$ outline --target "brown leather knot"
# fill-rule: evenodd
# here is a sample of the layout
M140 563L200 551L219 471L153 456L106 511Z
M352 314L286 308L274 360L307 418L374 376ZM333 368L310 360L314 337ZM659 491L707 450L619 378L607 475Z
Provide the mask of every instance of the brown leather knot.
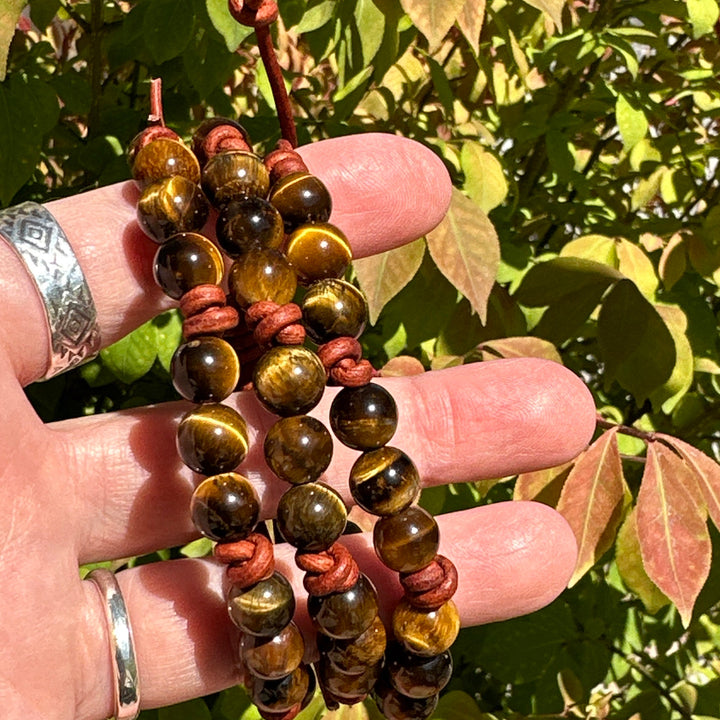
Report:
M233 308L226 305L226 295L220 286L209 284L204 284L195 287L183 295L180 301L180 311L185 319L183 323L183 335L186 340L202 335L219 335L236 327L240 321L239 313Z
M248 587L270 577L274 571L274 555L272 543L264 536L257 533L251 533L243 540L216 544L214 551L215 557L221 562L228 565L227 576L231 583L242 588Z
M291 345L298 345L303 343L305 339L305 329L301 323L302 317L302 310L297 304L291 303L280 305L272 301L260 301L250 306L246 312L246 318L249 326L254 329L254 337L259 346L266 348L274 344Z
M239 129L229 124L222 124L215 127L209 131L203 142L203 151L207 160L222 152L237 150L252 152L252 149Z
M270 174L270 180L273 184L286 175L296 172L308 172L308 168L301 157L287 140L281 139L277 144L277 149L271 152L265 157L264 162Z
M423 569L410 573L400 573L400 581L405 591L405 596L410 604L419 609L428 611L437 609L450 599L457 591L458 577L457 571L452 561L441 555L436 555L433 561Z
M319 553L297 552L295 558L297 566L306 572L303 582L305 588L310 595L322 596L337 592L345 592L356 584L359 576L359 568L349 551L342 545L336 542L327 550Z
M348 387L358 387L368 384L377 373L368 360L362 358L362 347L356 339L346 336L329 341L318 348L317 353L326 370L331 381L336 384Z
M128 149L128 161L131 166L140 150L153 141L160 138L165 138L173 140L180 141L180 137L171 129L163 125L152 125L145 128L144 130L134 137Z
M260 0L256 1L250 0L228 0L228 4L229 10L234 19L238 22L249 27L256 28L268 25L276 20L279 14L277 3L273 0Z

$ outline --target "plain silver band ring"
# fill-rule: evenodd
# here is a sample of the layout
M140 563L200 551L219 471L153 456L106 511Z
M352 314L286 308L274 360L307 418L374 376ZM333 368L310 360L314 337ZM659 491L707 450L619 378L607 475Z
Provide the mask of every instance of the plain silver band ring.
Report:
M33 202L26 202L0 212L0 234L13 248L27 268L36 286L47 315L51 351L49 365L42 379L48 379L75 366L94 355L100 349L100 337L95 306L86 280L66 235L52 214L42 206Z
M115 720L134 720L139 713L139 681L133 641L132 629L123 597L115 575L107 569L99 568L90 572L86 578L94 583L102 596L108 627L110 643L114 686Z

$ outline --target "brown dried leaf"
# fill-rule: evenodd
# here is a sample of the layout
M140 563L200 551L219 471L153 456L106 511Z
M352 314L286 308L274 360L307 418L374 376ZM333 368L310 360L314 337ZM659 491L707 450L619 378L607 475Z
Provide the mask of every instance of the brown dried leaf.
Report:
M401 0L401 6L421 33L428 39L430 51L435 50L457 19L463 10L466 0Z
M613 544L615 532L621 519L626 488L617 441L617 431L615 427L602 434L576 461L563 488L557 509L570 524L578 543L578 557L575 570L569 584L574 585Z
M6 76L8 53L15 31L17 24L23 9L27 3L27 0L4 0L0 8L0 82L4 81Z
M554 344L543 339L531 336L519 336L493 340L482 343L478 348L481 352L483 360L490 360L500 358L523 357L533 357L547 359L562 364L562 359Z
M526 3L546 13L552 20L554 24L558 29L562 30L562 11L565 4L564 0L525 0Z
M556 507L564 484L573 466L572 461L558 466L542 470L519 474L514 487L513 500L532 500Z
M380 370L382 377L400 377L424 374L425 368L417 358L407 355L399 355L389 360Z
M485 213L471 200L454 188L450 207L447 214L441 223L427 235L427 245L434 262L443 274L468 300L482 322L486 321L488 299L494 283L500 260L499 242L495 229Z
M711 544L706 521L706 512L694 496L697 492L695 473L684 460L663 443L649 442L647 460L637 501L637 524L642 558L648 577L675 603L685 627L689 624L696 599L707 578L710 566Z
M457 22L458 26L475 53L478 54L479 50L479 41L485 15L486 4L485 0L466 0L461 13L458 17Z
M353 265L359 284L367 299L369 310L369 319L371 324L375 324L381 311L386 304L412 280L421 265L425 250L425 240L421 238L412 243L369 257L354 260Z

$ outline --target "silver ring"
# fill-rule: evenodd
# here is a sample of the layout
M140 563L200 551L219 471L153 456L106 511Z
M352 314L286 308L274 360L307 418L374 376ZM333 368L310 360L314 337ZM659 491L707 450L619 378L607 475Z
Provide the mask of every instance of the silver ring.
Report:
M125 603L121 591L114 574L103 567L90 572L86 578L96 585L103 599L110 641L114 684L115 720L133 720L139 715L139 681L133 641L133 635Z
M42 379L48 379L75 366L94 355L100 349L100 337L95 306L86 280L67 237L52 214L41 205L31 202L26 202L0 212L0 233L14 249L27 268L36 286L47 316L51 352L49 366Z

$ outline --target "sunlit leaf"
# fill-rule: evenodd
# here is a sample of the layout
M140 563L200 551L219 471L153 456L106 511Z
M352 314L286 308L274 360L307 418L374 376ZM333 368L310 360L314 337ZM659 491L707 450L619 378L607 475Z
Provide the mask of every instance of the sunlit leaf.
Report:
M485 214L476 204L456 189L454 189L450 208L441 223L427 235L427 245L434 262L443 274L468 300L483 322L486 320L488 299L492 289L499 264L500 254L497 234L492 224Z
M361 44L363 61L366 65L370 64L382 45L385 26L385 16L381 9L371 0L358 0L354 11L354 15Z
M380 372L383 377L400 377L423 374L425 369L421 362L417 358L407 355L399 355L389 360L381 369Z
M466 178L463 188L469 196L484 212L488 213L504 201L508 192L508 185L504 175L502 166L498 159L484 148L480 143L473 141L463 143L461 154L461 165Z
M401 0L401 5L414 24L427 39L431 50L433 50L438 46L462 12L466 0Z
M563 486L574 464L570 462L558 466L542 470L518 474L514 487L513 500L533 500L555 507L560 497Z
M100 356L104 364L121 382L129 384L144 376L151 368L157 355L157 329L153 321L149 321L109 347L102 350Z
M698 38L712 31L720 15L720 9L716 0L686 0L687 11L692 28L694 38Z
M659 275L666 289L670 290L685 273L687 266L687 255L683 236L676 232L670 239L667 244L663 249L658 268Z
M602 263L617 268L618 261L616 248L616 244L614 238L603 235L595 234L589 234L572 240L564 245L560 252L560 257L575 257Z
M645 137L648 129L648 122L643 111L631 105L624 95L618 95L615 108L616 120L623 142L625 149L629 150L642 139Z
M557 28L562 30L562 11L565 4L564 0L524 0L527 4L544 12L550 17Z
M623 238L616 238L616 249L619 271L634 282L643 294L650 300L654 299L658 284L658 279L652 262L639 246Z
M617 441L617 432L614 428L602 434L576 461L564 485L557 507L558 512L567 520L575 535L578 545L578 557L575 569L569 585L574 585L612 545L615 532L621 519L625 492L625 484Z
M371 324L375 324L382 309L415 275L421 265L425 251L425 240L421 238L413 242L395 249L369 257L357 259L352 263L360 286L366 296L369 308L369 319Z
M459 690L455 690L446 693L442 696L433 715L433 720L485 720L486 715L481 712L476 701L467 693Z
M647 460L637 501L637 526L642 558L648 576L672 601L677 607L684 625L690 622L695 601L709 573L711 546L706 520L706 513L693 496L692 488L697 486L694 472L683 459L662 443L652 441L648 446Z
M0 8L0 82L4 81L6 75L8 52L15 32L16 26L23 9L27 3L26 0L5 0Z
M463 8L457 19L458 26L466 39L476 54L479 52L479 41L485 15L486 4L485 0L465 0Z
M227 0L206 0L206 6L208 14L213 25L223 38L229 52L235 52L241 43L253 32L252 28L241 24L236 21L229 12Z
M562 359L555 345L538 337L527 336L504 338L483 342L478 349L482 351L484 361L496 358L527 357L536 357L551 360L562 364Z
M667 171L667 167L659 167L649 177L640 179L634 189L631 195L631 209L635 210L643 208L651 202L658 194L663 176Z

